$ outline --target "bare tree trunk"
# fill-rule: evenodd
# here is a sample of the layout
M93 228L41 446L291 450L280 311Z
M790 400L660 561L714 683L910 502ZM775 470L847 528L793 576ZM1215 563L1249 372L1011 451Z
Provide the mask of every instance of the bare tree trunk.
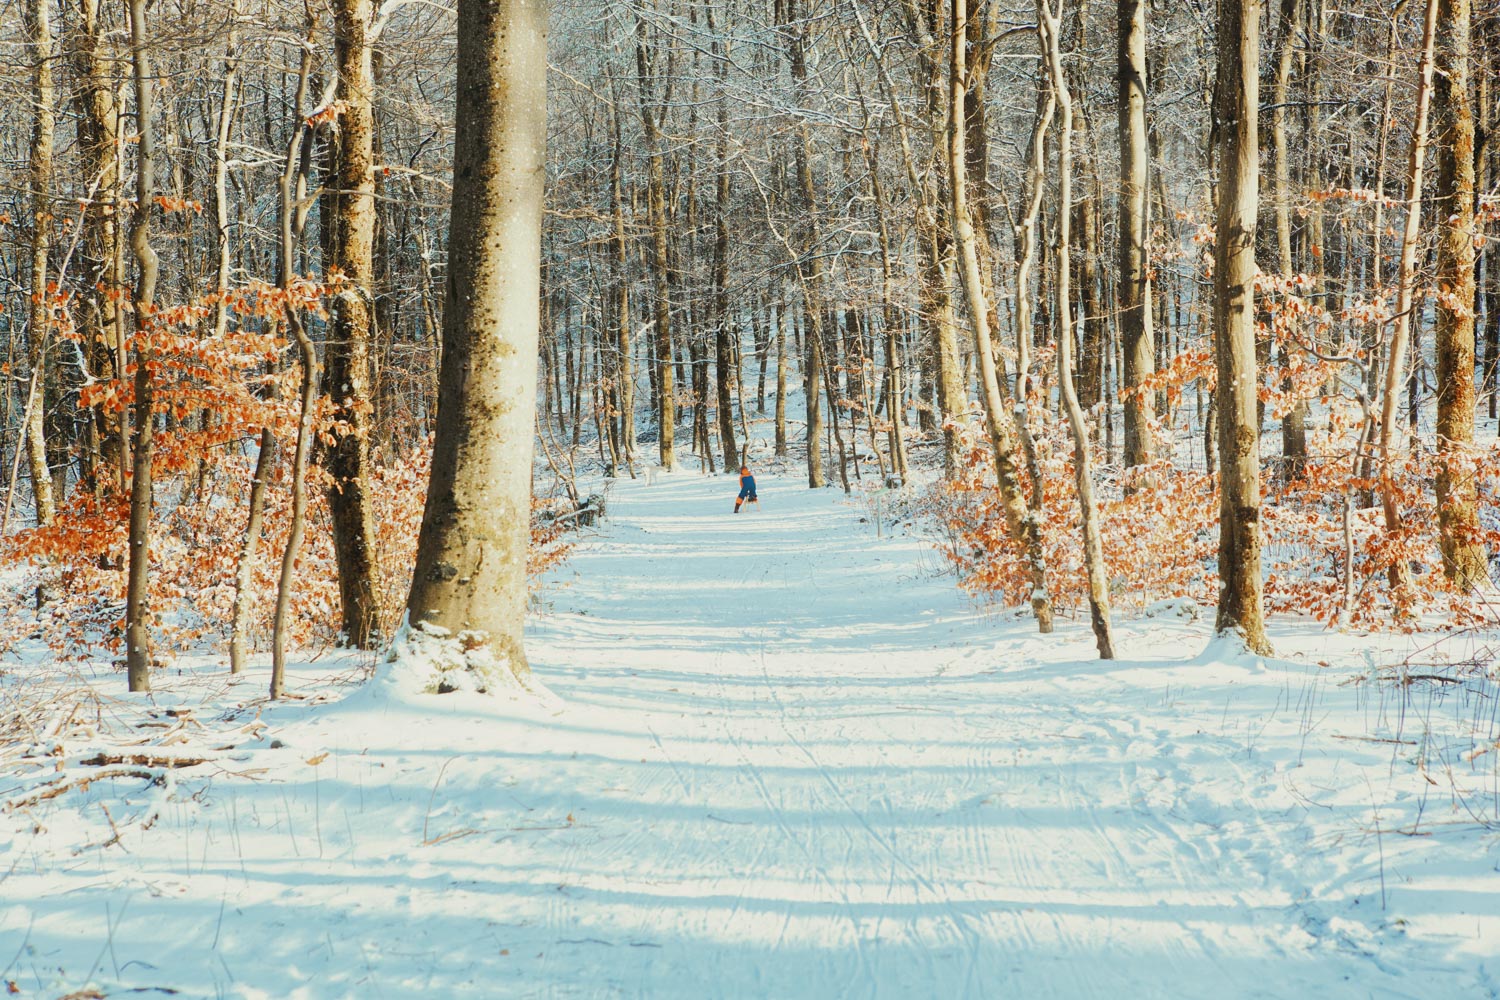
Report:
M1381 420L1376 408L1379 404L1384 376L1381 369L1383 347L1376 334L1366 334L1366 348L1371 359L1366 371L1363 404L1366 425L1360 437L1361 449L1356 458L1356 469L1360 479L1371 480L1374 459L1372 445L1378 436ZM1382 243L1385 230L1384 217L1390 129L1380 128L1377 148L1375 195L1371 243L1372 288L1383 295L1385 289L1386 271ZM1390 15L1387 34L1386 59L1388 64L1394 65L1398 39L1399 15L1405 8L1399 7ZM1385 79L1379 120L1386 123L1392 120L1393 94L1393 78L1388 74ZM1373 506L1374 490L1367 487L1361 499L1362 506Z
M1041 516L1044 494L1043 472L1037 447L1030 430L1029 410L1034 377L1032 355L1035 339L1035 301L1032 275L1036 266L1042 241L1038 239L1039 221L1045 189L1046 136L1056 110L1056 94L1050 86L1042 87L1027 149L1026 200L1021 218L1015 223L1014 242L1017 263L1015 290L1015 327L1017 358L1017 378L1014 400L1018 431L1031 485L1029 506L1037 519Z
M239 30L240 0L231 0L228 13L230 29L226 43L221 102L217 122L214 156L214 218L217 253L217 272L215 289L220 295L215 304L213 333L217 337L224 337L228 323L228 304L224 294L229 287L231 267L231 246L229 235L228 159L238 98Z
M100 49L99 0L76 0L76 26L69 30L68 43L77 115L76 133L83 176L96 192L83 213L84 236L80 246L81 266L78 299L82 306L79 318L85 356L95 377L103 382L119 377L124 369L124 312L116 296L123 288L121 245L118 226L121 176L119 153L119 107ZM100 492L107 477L123 491L130 463L126 419L102 403L93 409L88 476L90 489Z
M1250 651L1269 656L1271 648L1264 626L1260 545L1260 456L1257 413L1258 386L1254 322L1255 234L1258 206L1259 0L1219 0L1215 109L1220 143L1214 274L1214 335L1217 371L1218 435L1221 469L1219 568L1221 583L1216 632L1240 634Z
M313 140L312 129L304 123L312 59L313 22L309 21L307 41L303 48L295 97L292 130L279 183L279 242L278 285L285 292L290 286L294 272L295 256L307 210L297 208L298 195L305 189L309 147ZM231 614L230 663L231 674L244 670L256 556L262 531L268 483L279 446L271 426L262 429L250 493L245 534L238 557ZM300 316L290 316L287 322L298 342L304 368L300 401L297 450L293 471L294 532L299 545L305 495L305 478L310 408L317 389L315 356L303 347ZM273 674L278 662L284 662L285 619L290 597L291 573L297 554L290 543L283 554L276 606L276 624L273 628ZM273 685L273 696L280 697L280 684ZM285 308L290 313L293 308L289 302Z
M730 472L740 467L741 457L736 442L733 414L734 393L742 391L738 379L738 369L730 333L737 328L729 314L729 264L730 240L728 215L731 210L727 78L727 41L714 31L713 7L706 9L708 30L715 40L715 77L718 88L716 115L717 143L717 174L715 192L715 239L713 253L713 278L712 327L714 331L717 413L725 472Z
M320 366L314 346L296 309L287 304L286 321L299 348L302 370L298 425L294 454L289 535L282 557L273 623L272 654L272 671L269 694L272 699L280 699L285 692L286 637L291 595L296 567L305 532L306 516L306 477L314 431L315 401L319 390ZM439 413L449 409L444 405Z
M865 146L881 254L882 300L882 324L885 342L887 417L889 421L888 441L893 472L904 483L908 479L907 452L903 422L904 418L902 402L903 394L897 304L894 282L893 252L887 201L879 173L878 146L866 141ZM869 123L866 111L866 128Z
M1445 574L1455 587L1466 593L1489 583L1487 558L1480 537L1477 482L1462 463L1474 441L1475 385L1475 124L1468 93L1472 11L1470 0L1438 0L1438 38L1434 108L1437 124L1438 239L1435 344L1437 359L1437 446L1439 461L1436 480L1440 541Z
M808 327L804 356L807 462L809 487L816 489L826 486L822 453L824 429L822 395L825 379L824 364L825 326L825 266L819 246L821 232L817 214L816 188L811 169L812 142L810 129L804 117L799 119L794 140L794 160L799 194L807 228L802 254L797 263L802 279L804 306ZM799 0L785 0L785 21L780 28L786 40L786 53L795 91L800 106L809 107L810 91L806 61L808 24L804 18ZM836 406L836 397L831 397L828 405Z
M1409 157L1405 219L1398 270L1394 326L1386 361L1386 379L1381 413L1380 448L1382 506L1386 530L1394 533L1402 528L1402 521L1393 478L1391 443L1397 420L1401 389L1405 381L1417 248L1420 226L1425 153L1428 142L1428 125L1434 67L1435 35L1439 0L1427 0L1417 95L1416 115ZM1411 586L1410 568L1404 560L1399 560L1390 567L1391 586L1399 592L1409 591Z
M246 661L246 639L249 627L255 561L262 530L268 482L275 463L276 439L272 429L268 426L262 429L256 462L252 478L246 529L236 566L235 588L231 612L231 634L229 644L230 673L237 674L243 671Z
M1091 178L1086 174L1083 181L1086 192L1073 207L1071 223L1077 227L1076 236L1079 258L1074 265L1074 272L1078 278L1083 334L1079 359L1077 388L1080 406L1086 411L1094 409L1102 399L1103 357L1107 340L1105 307L1099 293L1098 255L1099 251L1098 234L1099 201L1097 197L1097 178Z
M1117 0L1118 37L1117 68L1120 151L1120 179L1117 294L1123 355L1122 390L1136 390L1155 369L1147 227L1147 198L1150 162L1146 116L1146 0ZM1152 402L1147 393L1124 391L1124 463L1128 468L1152 462L1154 450L1150 422Z
M153 493L153 436L152 316L159 264L157 255L150 243L150 222L155 196L155 159L153 79L147 48L146 0L129 0L130 34L138 132L136 204L130 229L130 243L138 267L133 303L137 341L132 449L133 454L128 549L126 636L128 685L131 691L149 691L152 653L149 625L149 574Z
M788 452L786 417L786 400L788 369L786 328L787 321L784 297L776 306L775 325L776 323L775 346L777 356L776 373L776 397L774 409L774 453L779 458L785 458Z
M335 93L335 132L330 145L332 196L328 221L329 267L339 269L349 284L335 299L326 362L325 388L335 402L334 417L350 427L327 450L326 464L331 480L328 495L340 583L342 631L349 646L371 649L379 635L379 564L370 494L371 347L373 332L373 238L376 218L373 149L374 132L372 47L370 37L372 0L337 0L334 6L334 43L338 77Z
M1047 586L1046 562L1039 517L1028 506L1020 488L1016 426L1004 403L996 370L989 320L989 309L981 279L976 240L968 207L963 109L965 82L967 0L951 0L950 93L947 148L954 241L959 252L963 284L975 337L975 350L979 365L986 423L995 462L998 489L1010 535L1026 554L1032 583L1031 602L1040 633L1052 630L1052 609Z
M669 470L675 467L674 439L676 416L670 293L670 274L665 183L660 116L665 113L665 102L656 105L652 54L647 45L648 28L644 18L636 13L636 51L638 99L648 153L647 200L649 221L652 237L652 269L655 288L655 368L656 376L659 460L662 467Z
M636 443L634 381L634 370L632 354L629 249L624 213L624 199L622 178L624 150L619 108L617 102L611 111L613 150L611 162L611 207L613 223L612 243L615 272L615 347L618 359L616 367L619 433L627 465L633 468Z
M928 172L929 197L934 203L930 230L921 236L924 252L920 273L922 314L926 322L928 348L933 354L938 423L943 436L945 476L957 472L960 456L959 424L969 416L969 396L961 371L956 312L951 291L954 281L955 259L952 232L957 223L943 218L952 208L945 207L939 193L945 181L936 163ZM944 157L945 114L930 111L934 159L941 161ZM935 59L932 73L934 93L941 99L941 61ZM945 180L951 189L951 176Z
M1018 378L1015 396L1024 428L1032 378L1032 353L1035 342L1035 304L1032 275L1036 267L1039 254L1038 225L1045 188L1045 153L1046 135L1056 110L1056 94L1048 86L1042 93L1028 146L1027 193L1024 211L1015 228L1015 242L1017 259L1015 303Z
M899 136L903 165L911 190L917 194L916 236L920 247L919 298L922 336L918 353L922 376L928 380L938 408L937 420L927 407L919 407L918 420L921 431L942 427L945 475L955 474L959 460L958 420L967 415L967 395L959 370L959 350L951 292L954 263L951 230L945 217L947 209L941 190L943 181L941 165L946 159L946 118L949 102L943 91L943 70L946 60L936 34L942 18L943 0L909 0L904 5L917 50L919 68L926 85L926 123L933 166L924 173L919 173L907 121L901 110L901 100L886 63L883 49L866 21L862 3L852 5L861 33L874 61Z
M30 346L28 383L33 384L23 429L37 524L50 524L56 515L45 433L46 350L50 332L51 298L48 289L49 256L52 221L52 199L55 117L54 108L55 92L52 69L53 47L48 0L26 0L23 14L32 68L34 114L29 159L30 210L32 227L28 325Z
M526 605L533 446L546 116L547 4L533 0L459 0L458 103L451 232L444 326L443 394L451 402L440 410L431 477L408 604L409 634L449 638L452 664L474 674L473 686L485 691L508 675L523 677L530 672L521 639ZM451 671L441 671L434 687L442 691L458 685Z
M1271 117L1277 260L1282 279L1289 282L1295 274L1292 252L1291 189L1286 123L1290 79L1294 53L1294 34L1301 17L1302 0L1281 0L1275 54L1273 108ZM1285 467L1283 471L1288 482L1300 477L1305 467L1307 455L1306 403L1299 400L1294 403L1281 420L1282 450ZM1284 389L1291 390L1291 381L1288 377L1283 384ZM1282 354L1286 359L1287 348L1283 345Z
M1064 0L1059 0L1056 15L1049 8L1049 0L1037 0L1038 32L1057 103L1059 122L1058 156L1057 269L1058 333L1057 365L1060 391L1075 445L1075 482L1081 510L1081 527L1089 594L1091 624L1101 660L1115 658L1110 610L1108 578L1103 555L1097 507L1093 492L1090 445L1084 417L1075 391L1072 367L1072 347L1074 332L1070 294L1070 215L1072 159L1071 140L1073 121L1072 99L1063 67L1060 45L1060 21Z

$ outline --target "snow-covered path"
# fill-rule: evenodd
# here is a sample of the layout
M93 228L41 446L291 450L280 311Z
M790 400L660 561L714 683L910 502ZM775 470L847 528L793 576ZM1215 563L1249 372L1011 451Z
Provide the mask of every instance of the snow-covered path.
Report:
M546 965L580 970L580 983L596 983L601 965L621 990L655 995L958 996L1294 996L1343 989L1351 996L1427 994L1428 973L1381 963L1371 927L1331 928L1317 895L1340 877L1322 862L1304 809L1220 700L1216 733L1197 732L1192 717L1166 729L1149 714L1178 715L1184 671L1091 661L1091 640L1075 624L1064 642L1012 629L1003 641L964 607L949 578L924 569L921 546L848 525L857 514L788 483L759 512L730 516L721 481L678 481L618 497L610 547L579 559L580 591L563 602L587 622L541 632L548 680L570 705L590 705L611 721L613 753L567 772L582 793L575 814L588 842L548 918L555 933L581 940ZM1293 724L1304 680L1226 664L1210 672L1218 699L1227 685L1275 687ZM1362 904L1380 922L1378 884ZM1177 647L1183 659L1201 650L1201 638Z
M549 588L529 640L536 673L564 702L551 710L470 696L400 700L366 689L331 707L277 706L266 713L276 740L242 748L233 772L146 791L118 782L106 798L124 835L113 847L97 805L57 806L41 833L4 828L8 875L0 884L0 959L27 996L98 982L104 992L168 987L193 997L433 997L1403 997L1495 995L1500 978L1500 882L1480 837L1392 837L1403 816L1379 811L1417 786L1384 745L1330 740L1351 726L1380 729L1386 704L1340 688L1316 666L1215 657L1201 623L1158 617L1123 629L1126 660L1101 665L1079 622L1048 638L976 615L917 539L881 537L833 492L762 480L762 509L732 516L730 480L681 475L615 489L605 536L581 549Z

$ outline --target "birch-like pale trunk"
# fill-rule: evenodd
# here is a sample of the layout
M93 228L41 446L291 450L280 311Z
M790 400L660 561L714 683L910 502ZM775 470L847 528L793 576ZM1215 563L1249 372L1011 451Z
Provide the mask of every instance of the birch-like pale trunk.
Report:
M50 0L25 0L23 16L32 68L32 96L34 103L28 177L32 231L30 250L30 294L28 308L28 332L30 340L28 383L32 385L25 412L24 436L28 470L32 486L36 522L40 525L50 524L56 515L52 480L47 457L44 412L46 377L46 349L50 331L51 299L48 289L55 125L53 68L53 43L49 12Z
M214 217L217 254L217 268L215 289L219 296L215 304L213 332L215 337L223 337L227 330L229 308L224 294L229 287L232 257L232 248L229 236L230 205L228 187L229 175L228 160L238 99L238 79L240 36L239 20L241 0L232 0L227 15L230 27L225 45L224 72L214 151Z
M286 293L293 277L296 248L302 234L300 222L306 218L296 207L297 192L306 185L307 146L313 141L312 130L304 123L312 63L312 25L303 48L293 106L292 129L278 185L278 223L279 241L278 286ZM237 560L229 646L230 672L236 674L244 671L252 602L255 565L262 533L267 492L279 445L271 425L262 428L249 499L245 533ZM311 433L308 419L316 392L316 358L303 348L299 339L299 350L304 367L299 415L298 451L293 466L293 508L296 513L305 507L306 448L301 446L303 436ZM290 567L295 566L297 552L284 549L273 621L273 673L278 661L284 662L285 619L292 582ZM299 319L286 302L289 326L296 335ZM289 540L301 543L296 524Z
M988 306L981 277L976 239L968 205L963 109L965 94L967 0L951 0L952 26L949 59L949 112L947 116L947 152L951 199L950 208L963 285L974 333L986 427L993 455L1001 503L1010 536L1025 554L1033 587L1029 598L1041 633L1051 632L1053 618L1039 513L1027 505L1020 485L1016 423L1006 408L995 364Z
M1387 354L1379 442L1382 509L1386 530L1393 533L1401 530L1403 522L1396 493L1393 472L1392 440L1397 419L1401 388L1404 384L1415 278L1417 247L1420 230L1422 193L1434 67L1435 39L1439 0L1426 0L1423 41L1416 98L1416 114L1409 155L1406 200L1406 213L1397 278L1394 326ZM1404 560L1396 560L1389 569L1390 585L1399 592L1409 591L1411 586L1410 568Z
M1072 352L1074 323L1070 288L1072 148L1073 101L1062 63L1059 28L1064 0L1059 0L1056 14L1049 7L1050 0L1037 0L1038 33L1057 105L1058 123L1058 202L1056 240L1057 272L1056 283L1058 328L1057 367L1060 394L1075 446L1075 485L1081 513L1081 527L1092 629L1101 660L1115 658L1107 573L1104 563L1098 509L1093 490L1091 452L1088 432L1074 384Z
M786 405L786 397L788 381L788 367L786 327L787 320L784 296L777 304L775 314L776 386L776 396L774 408L774 453L779 459L788 456Z

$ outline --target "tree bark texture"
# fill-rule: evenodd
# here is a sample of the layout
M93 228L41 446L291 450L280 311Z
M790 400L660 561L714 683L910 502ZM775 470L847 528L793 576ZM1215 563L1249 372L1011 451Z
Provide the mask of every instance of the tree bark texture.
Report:
M541 0L459 0L458 109L441 389L445 403L438 416L431 478L408 605L409 628L454 637L483 688L506 671L523 678L529 671L522 640L526 604L539 315L544 164L546 141L546 4Z
M1146 117L1146 0L1117 0L1118 37L1117 68L1120 157L1120 177L1117 297L1123 354L1123 387L1133 390L1155 372L1147 227L1147 198L1150 162ZM1150 421L1152 402L1148 394L1135 391L1127 396L1124 406L1124 465L1131 467L1151 462L1154 449Z
M53 69L53 42L49 12L50 0L25 0L23 15L32 67L34 109L29 161L31 239L28 326L30 341L30 394L23 431L37 524L50 524L56 514L45 432L46 352L50 329L51 296L48 290L55 126Z
M71 71L75 81L74 103L77 114L77 141L83 173L94 193L83 214L84 235L80 245L80 325L86 358L96 378L103 380L122 377L125 367L125 310L121 309L116 294L124 288L123 247L119 232L121 169L119 154L120 107L103 52L98 0L75 0L74 22L68 31L67 44ZM101 403L93 411L91 460L97 458L90 471L92 489L101 490L107 477L124 490L130 462L127 421Z
M126 636L128 686L131 691L150 690L151 649L149 597L151 526L153 507L153 352L150 345L151 321L159 269L158 257L150 242L150 222L155 196L155 160L153 76L148 51L149 40L146 16L146 0L130 0L128 9L138 132L136 204L130 229L130 243L138 270L133 303L136 339L132 444L132 470L128 548Z
M370 491L371 455L371 348L373 337L373 246L375 219L373 81L370 0L337 0L334 10L337 115L330 148L331 166L328 227L329 267L340 271L349 285L335 297L323 388L335 402L333 417L348 425L329 448L324 461L331 480L328 492L341 597L341 627L348 645L370 649L379 635L379 565Z
M1216 632L1241 634L1249 650L1268 656L1271 649L1264 627L1260 516L1260 456L1257 413L1258 386L1254 320L1255 238L1258 204L1258 61L1260 0L1219 0L1215 113L1218 127L1220 176L1217 194L1213 319L1217 376L1218 441L1220 456L1220 533L1219 554L1220 592Z
M1436 478L1440 542L1445 574L1454 586L1466 592L1489 584L1488 561L1480 539L1477 482L1462 460L1473 446L1475 410L1475 123L1469 95L1472 10L1470 0L1439 0L1434 113L1436 119L1438 228L1435 345L1437 372L1437 447L1440 458Z

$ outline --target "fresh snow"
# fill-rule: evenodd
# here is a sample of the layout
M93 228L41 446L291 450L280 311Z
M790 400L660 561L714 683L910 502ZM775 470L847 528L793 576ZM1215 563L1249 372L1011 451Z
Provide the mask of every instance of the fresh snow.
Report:
M880 534L864 506L759 469L761 505L732 515L733 479L680 473L613 485L603 534L589 538L539 595L528 641L538 693L419 695L381 664L370 684L358 659L322 657L292 669L293 702L264 703L265 668L232 681L207 657L158 674L156 696L131 696L106 663L78 673L36 656L0 677L1 707L25 739L0 751L0 821L0 979L24 997L159 995L248 998L569 997L1062 997L1475 997L1500 995L1500 924L1494 686L1380 682L1376 675L1434 642L1433 637L1343 637L1292 621L1272 631L1281 659L1261 661L1209 639L1209 622L1191 602L1166 603L1117 629L1124 660L1096 661L1086 621L1060 620L1057 635L1037 636L1030 620L973 609L917 534ZM41 800L50 788L100 771L119 773ZM102 751L142 757L113 767L83 764ZM166 756L207 759L194 767L165 768Z

